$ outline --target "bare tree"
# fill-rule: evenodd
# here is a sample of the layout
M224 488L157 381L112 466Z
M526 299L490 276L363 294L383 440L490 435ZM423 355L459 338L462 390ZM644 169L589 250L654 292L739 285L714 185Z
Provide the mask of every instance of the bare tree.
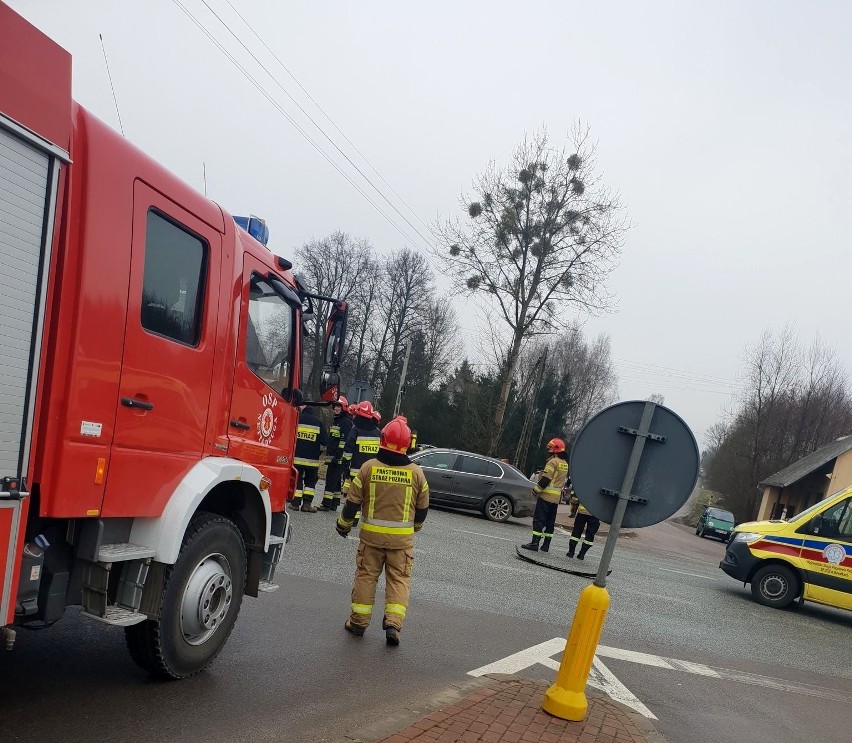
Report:
M501 374L500 390L493 422L491 452L499 442L509 393L523 342L533 335L553 332L565 319L570 308L592 311L606 309L611 299L603 286L620 253L626 226L618 197L605 188L595 171L594 148L588 140L588 130L577 128L572 135L571 150L552 146L544 129L527 138L517 147L508 166L502 169L493 163L474 181L475 196L462 200L470 222L450 221L438 229L448 252L443 257L458 289L469 294L482 293L492 300L511 333Z
M405 247L392 255L384 262L381 282L374 315L375 329L373 353L373 366L370 382L373 387L382 390L382 401L385 406L392 402L390 391L385 389L387 384L400 369L402 362L401 348L415 330L419 328L427 317L434 292L434 279L424 255Z
M371 260L372 248L368 241L355 239L343 232L337 231L327 237L307 243L296 252L300 277L313 292L347 301L351 298L365 269ZM311 367L306 384L313 392L317 392L322 365L323 342L325 327L331 307L330 303L321 302L314 305L316 314L310 340Z
M560 375L566 375L570 378L571 402L565 424L566 433L570 436L575 435L590 418L615 400L617 393L617 379L612 360L610 338L602 334L590 342L586 340L579 324L575 324L561 335L555 344L552 362Z

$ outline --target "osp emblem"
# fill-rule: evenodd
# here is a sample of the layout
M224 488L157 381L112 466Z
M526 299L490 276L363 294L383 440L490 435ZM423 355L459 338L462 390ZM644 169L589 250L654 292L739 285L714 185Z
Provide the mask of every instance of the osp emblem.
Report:
M265 445L270 445L277 429L277 419L274 410L277 406L278 402L277 398L271 394L265 394L262 399L264 410L258 415L257 430L259 442Z
M840 565L844 560L846 556L845 548L838 544L829 544L823 549L822 554L826 561L834 565Z

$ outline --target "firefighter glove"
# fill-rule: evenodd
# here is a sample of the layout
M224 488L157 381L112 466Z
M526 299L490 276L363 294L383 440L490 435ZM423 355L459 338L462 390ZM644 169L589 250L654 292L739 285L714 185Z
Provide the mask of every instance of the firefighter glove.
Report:
M352 528L352 522L345 522L339 517L336 523L336 530L339 535L346 538L350 532Z

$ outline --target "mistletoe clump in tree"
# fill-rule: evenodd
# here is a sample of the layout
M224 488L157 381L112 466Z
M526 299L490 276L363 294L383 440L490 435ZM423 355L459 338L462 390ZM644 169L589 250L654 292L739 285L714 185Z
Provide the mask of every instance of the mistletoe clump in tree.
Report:
M508 330L501 372L500 390L494 415L491 451L499 444L510 389L524 341L534 336L554 332L561 328L575 311L596 312L609 308L612 298L604 284L617 262L627 225L618 197L603 185L595 170L594 148L589 141L588 130L576 128L567 147L552 146L546 131L540 131L520 143L506 168L493 163L474 180L474 194L461 200L468 218L450 221L439 228L449 275L462 293L484 295L494 304Z

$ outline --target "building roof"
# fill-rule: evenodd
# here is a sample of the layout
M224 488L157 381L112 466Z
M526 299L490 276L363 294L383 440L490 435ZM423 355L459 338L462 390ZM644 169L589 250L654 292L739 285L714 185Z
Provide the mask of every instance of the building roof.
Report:
M786 487L802 479L848 451L852 449L852 434L837 439L812 453L761 481L758 485L764 485L780 487Z

